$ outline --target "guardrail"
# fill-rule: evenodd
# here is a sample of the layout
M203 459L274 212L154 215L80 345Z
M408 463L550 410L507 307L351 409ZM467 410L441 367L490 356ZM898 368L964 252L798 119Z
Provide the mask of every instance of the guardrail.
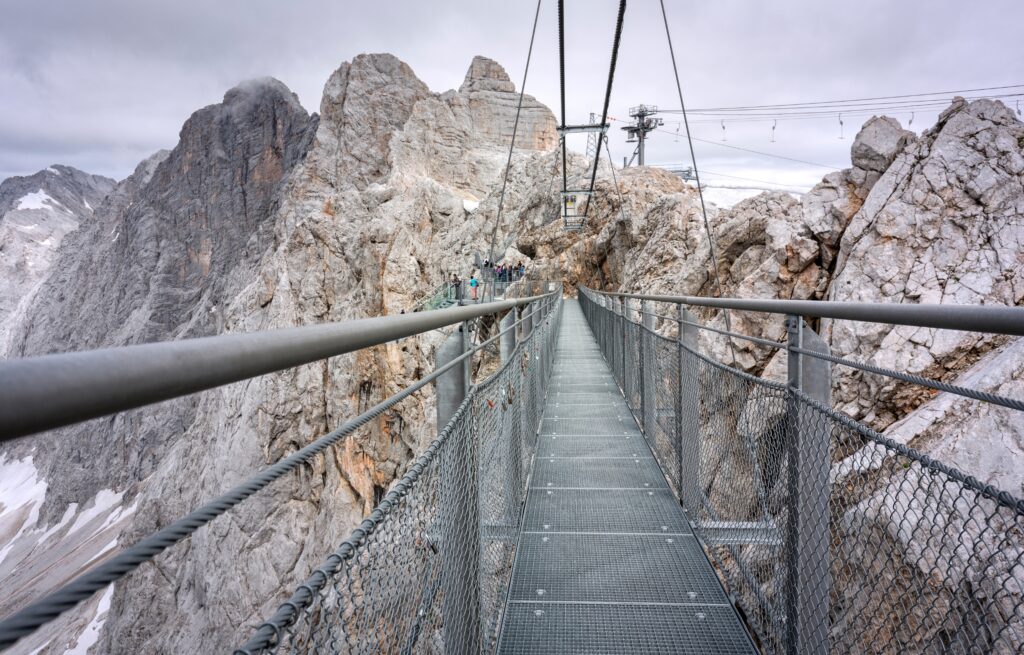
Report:
M721 578L765 653L1012 653L1024 642L1024 502L889 438L832 409L830 401L830 365L847 365L1016 410L1024 408L1020 401L837 358L800 317L807 316L1024 335L1024 309L1009 307L965 307L695 298L679 296L601 293L581 288L580 303L623 392ZM720 363L700 352L698 330L706 330L788 351L788 382L771 382ZM784 314L788 340L780 343L701 325L686 305ZM657 317L662 320L662 335L654 329Z
M469 375L470 358L499 339L506 341L518 332L524 340L517 352L521 357L525 399L536 405L544 378L536 370L550 366L550 345L546 342L561 303L560 291L530 297L442 310L264 332L204 338L6 361L0 364L0 431L8 438L148 404L460 323L457 336L465 347L430 374L291 455L271 465L244 482L120 552L0 622L0 650L7 648L183 539L276 480L318 455L427 385ZM447 431L420 457L348 543L359 543L395 504L409 501L408 491L430 466L463 466L463 451L439 458L438 451L477 447ZM467 341L470 320L486 315L503 313L514 318L513 311L524 313L517 321L505 320L501 332L472 348ZM501 374L510 377L517 366L508 361ZM487 392L479 390L464 404L471 406ZM501 390L493 376L486 389ZM524 435L531 425L526 420L522 427ZM300 611L301 604L288 604Z
M434 310L444 308L459 303L458 290L455 284L448 282L444 282L437 286L432 291L409 310L410 313Z
M463 395L449 420L441 406L453 398L439 399L439 435L364 522L312 574L236 654L329 652L338 653L490 653L496 647L526 495L528 471L536 446L547 382L552 368L562 300L559 292L555 301L547 300L542 314L502 323L504 334L519 332L514 345L503 343L501 368Z
M346 322L182 340L0 361L0 441L13 438L181 396L381 344L539 301L536 296L435 311L355 320Z

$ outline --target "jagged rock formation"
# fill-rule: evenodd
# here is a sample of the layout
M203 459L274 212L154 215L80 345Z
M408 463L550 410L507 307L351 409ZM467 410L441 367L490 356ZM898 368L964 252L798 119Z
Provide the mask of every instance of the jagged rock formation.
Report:
M1002 103L986 100L969 103L958 100L940 116L938 124L898 152L844 233L829 295L831 300L1018 305L1024 302L1024 133L1024 127ZM830 327L831 344L836 354L933 378L951 379L1001 341L988 335L840 322ZM929 394L923 389L840 371L837 391L842 411L882 428L919 405Z
M431 93L404 63L388 55L370 55L343 65L326 84L320 120L310 120L280 83L264 80L229 91L223 104L201 110L184 126L178 148L146 164L115 191L96 224L74 249L65 249L66 271L49 279L36 306L19 328L16 343L19 355L62 349L61 337L80 348L353 318L403 310L451 270L463 270L487 241L481 224L467 226L473 200L486 194L500 177L518 97L502 69L483 57L474 61L459 92ZM72 428L37 442L33 462L50 484L37 533L53 522L69 500L86 505L109 486L117 496L118 526L132 522L120 539L128 543L296 447L313 439L422 374L432 363L432 349L440 334L361 353ZM187 642L202 651L223 650L244 637L377 501L415 451L432 436L433 401L426 393L362 432L298 477L283 482L119 585L93 611L111 607L97 648L104 652L159 652ZM518 144L527 150L552 147L556 140L552 113L526 97ZM87 325L75 331L57 311L58 302L78 312ZM63 464L55 459L57 438L76 444ZM75 291L72 279L97 281ZM73 637L47 646L59 652ZM239 627L211 633L209 625ZM99 464L85 467L87 450ZM80 619L65 632L82 631ZM15 447L10 457L28 456Z
M271 239L273 210L281 180L304 155L314 123L291 92L274 79L243 83L226 94L223 103L199 110L183 125L180 144L170 153L160 153L143 163L98 206L92 220L63 240L52 271L11 335L11 354L20 356L210 334L223 330L222 309L253 276L253 267ZM20 538L1 563L13 571L0 611L5 614L36 592L34 577L43 570L61 578L117 546L118 532L98 543L95 531L69 529L68 523L91 511L100 524L114 518L122 529L135 506L138 484L166 464L165 451L193 420L195 396L17 441L5 449L4 458L34 467L44 481L45 501L37 511L38 525L22 524ZM87 620L72 616L48 649L61 653ZM184 485L197 461L178 470ZM113 494L117 502L100 502Z
M35 290L48 273L56 252L64 236L92 217L94 209L113 188L115 181L101 176L91 175L71 167L56 165L30 176L9 178L0 183L0 277L4 282L0 292L0 357L7 351L7 337L10 326L16 323L31 304Z
M482 193L498 179L503 164L495 116L507 121L508 98L516 97L501 70L475 61L460 92L431 94L406 65L390 55L365 55L343 65L326 85L318 128L308 152L282 190L273 239L250 282L224 311L227 329L250 330L397 313L441 280L441 267L464 267L485 236L477 229L466 242L459 236L470 215L463 203L467 193ZM187 552L170 554L115 594L112 606L119 618L106 629L104 645L148 650L187 640L205 650L220 650L243 638L381 497L407 461L432 437L433 404L429 395L415 397L351 438L295 478L280 482L233 513L232 521L214 524L191 539ZM414 380L432 366L432 352L441 335L430 336L348 355L219 390L204 397L184 438L175 441L142 494L137 530L154 528L151 516L173 516L289 451L316 438ZM547 131L523 145L546 145L555 142L551 113L534 129ZM184 486L179 468L196 461L207 462ZM483 93L497 94L504 102L470 111ZM211 588L210 571L216 570L221 589ZM211 634L207 625L238 626Z

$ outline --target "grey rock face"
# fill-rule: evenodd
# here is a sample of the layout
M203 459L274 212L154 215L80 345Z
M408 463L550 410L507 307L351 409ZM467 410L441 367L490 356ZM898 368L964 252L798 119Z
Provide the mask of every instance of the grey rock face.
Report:
M463 270L485 237L463 203L498 179L505 159L486 136L482 116L508 116L500 111L470 112L469 93L431 94L406 65L389 55L364 55L342 66L326 84L319 123L307 155L286 179L273 220L273 236L246 282L224 310L225 330L254 330L398 313L438 283L445 270ZM433 398L421 393L350 437L323 458L317 458L299 475L284 479L191 538L186 549L166 554L115 592L101 648L139 652L170 650L185 642L202 652L220 652L241 641L346 534L376 502L416 452L433 437ZM129 534L137 537L333 428L416 379L432 366L434 349L445 335L432 334L302 367L204 394L178 439L168 449L140 495L136 522Z
M305 154L315 125L292 93L276 80L260 80L243 84L227 93L223 103L200 109L182 127L178 147L141 164L133 175L117 186L87 224L64 240L52 271L12 335L11 355L22 356L212 334L224 330L223 309L254 276L255 265L272 239L273 213L283 179ZM70 503L81 509L106 490L113 490L127 506L135 500L139 484L165 463L168 448L192 421L198 397L190 397L47 433L5 448L7 458L31 456L48 484L46 499L39 513L39 530L60 520ZM30 561L43 570L61 566L61 552L35 554ZM185 483L198 460L178 469ZM107 541L96 555L101 556L117 543ZM108 650L132 652L129 644ZM5 603L0 612L14 609Z
M844 499L842 513L837 518L837 539L845 566L834 573L834 587L846 605L856 603L854 590L864 589L870 580L880 596L872 600L886 607L903 608L902 595L911 583L923 595L896 624L905 622L922 628L921 637L935 639L940 630L952 634L964 629L969 634L1002 635L998 644L976 644L986 652L1013 653L1012 636L1024 633L1024 619L1006 594L1024 588L1024 575L1014 561L1024 547L1017 526L999 519L1009 513L997 511L989 500L978 503L993 519L979 522L974 493L956 494L941 474L924 480L920 468L899 466L890 452L872 445L858 449L833 466L831 477L835 487L861 493ZM888 428L884 435L1019 497L1024 491L1020 467L1024 457L1024 424L1018 412L942 392ZM956 379L957 385L1019 399L1024 393L1024 339L1019 339L992 351ZM902 569L877 566L880 551L903 563ZM871 635L863 633L863 650L871 650ZM873 548L862 548L868 534Z
M955 103L920 140L907 144L875 185L844 233L828 295L831 300L872 302L990 304L1020 305L1024 300L1024 152L1024 127L1001 102ZM1001 341L988 335L903 327L838 322L826 325L835 354L934 378L951 379ZM841 368L837 371L837 400L844 412L882 429L929 397L923 389L860 375Z
M899 122L892 118L884 117L873 117L866 122L860 131L855 141L851 153L853 166L868 171L882 173L886 171L895 158L914 137L913 133L903 129Z
M108 178L88 174L68 166L54 166L30 176L9 178L0 183L0 280L4 280L0 292L0 357L6 352L8 332L30 305L35 291L47 274L59 246L64 236L92 217L94 210L114 187L115 181Z

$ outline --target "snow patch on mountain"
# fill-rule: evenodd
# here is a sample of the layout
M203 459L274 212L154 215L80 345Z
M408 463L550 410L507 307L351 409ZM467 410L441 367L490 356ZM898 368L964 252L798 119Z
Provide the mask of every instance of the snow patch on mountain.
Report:
M43 190L39 189L38 191L27 194L20 198L16 207L17 210L34 210L57 209L67 213L71 213L67 208L62 205Z

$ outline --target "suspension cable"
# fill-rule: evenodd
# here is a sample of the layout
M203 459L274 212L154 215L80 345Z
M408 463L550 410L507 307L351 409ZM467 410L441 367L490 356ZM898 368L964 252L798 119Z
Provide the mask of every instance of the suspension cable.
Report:
M566 92L565 71L564 26L564 4L563 0L558 0L558 37L560 84L561 120L561 125L564 129L566 125L566 103L565 96ZM567 175L567 146L564 132L560 136L562 155L563 192L568 190Z
M524 97L527 78L539 16L540 8L542 0L538 0L530 40L524 73L516 111L508 157L495 220L488 249L489 261L493 263L495 259L494 247L498 229L500 225L503 205L507 184L509 178L515 142ZM564 99L563 101L563 117L564 115Z
M624 210L624 203L622 194L617 181L617 177L614 171L614 165L608 144L608 139L607 135L603 135L602 137L608 157L608 162L614 186L619 202L620 214L622 222L626 223L626 216ZM600 149L598 147L598 154Z
M674 49L665 7L664 0L659 0L664 23L669 50L672 63L683 120L686 127L686 132L695 179L697 186L704 225L709 242L709 254L713 274L719 297L723 297L723 291L717 265L717 258L713 234L709 222L697 163L688 121ZM732 332L729 310L723 309L726 330ZM734 345L731 339L728 339L733 367L737 362Z
M626 0L620 0L614 36L606 90L601 119L599 125L604 126L608 120L608 111L616 66L626 5ZM584 219L587 215L591 204L589 200L595 185L598 166L600 158L600 147L595 151L595 157L592 170L586 206L583 213Z

